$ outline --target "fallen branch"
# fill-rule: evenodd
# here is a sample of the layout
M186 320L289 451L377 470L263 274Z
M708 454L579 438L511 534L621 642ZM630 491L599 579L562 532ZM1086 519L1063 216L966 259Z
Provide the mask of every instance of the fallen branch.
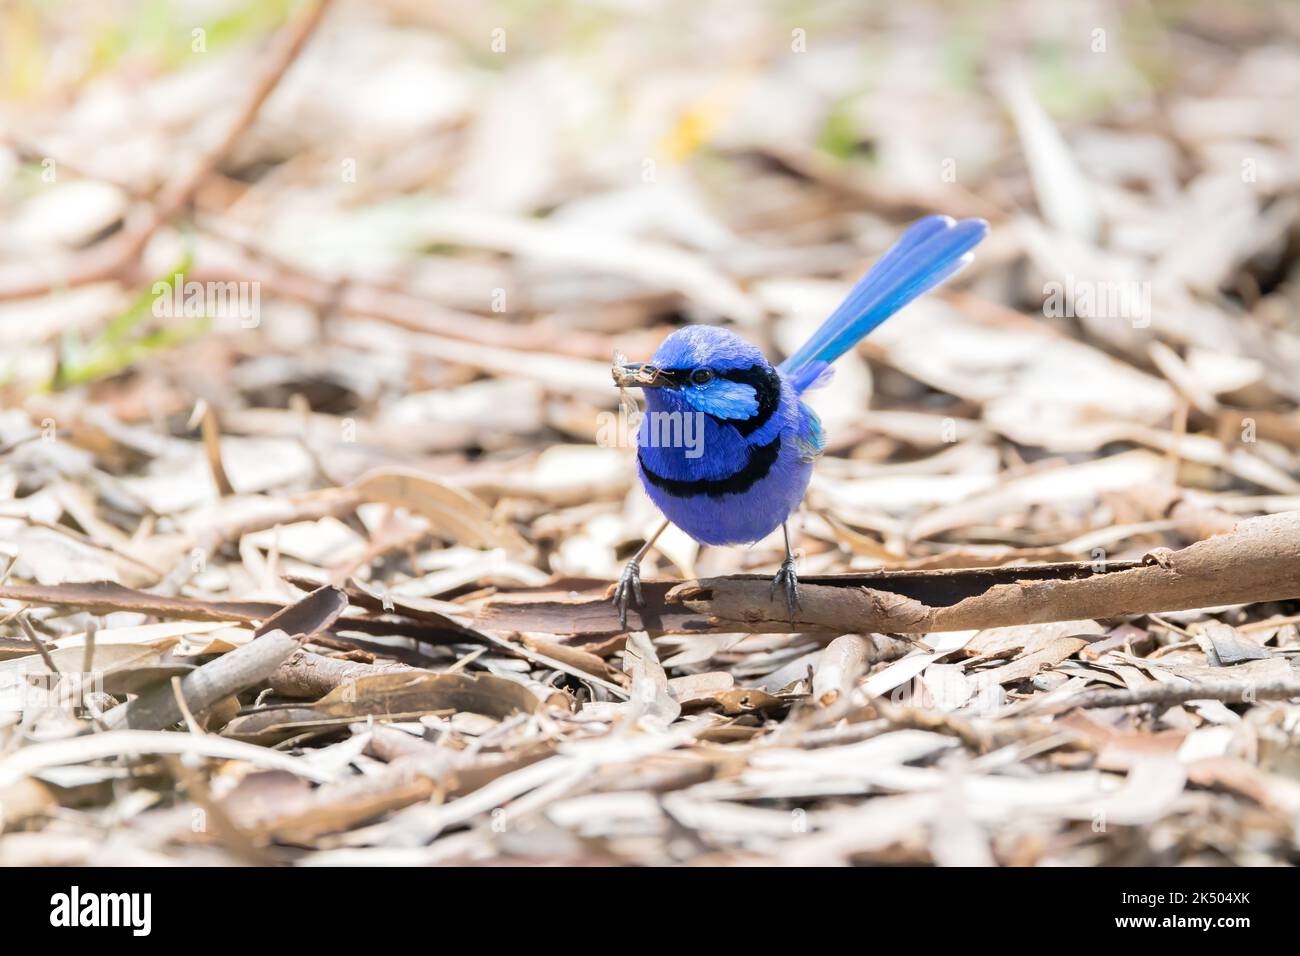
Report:
M53 585L24 585L0 584L0 600L11 600L35 605L73 606L94 614L130 612L183 620L251 622L264 620L282 609L283 605L266 602L248 602L210 601L193 598L163 596L125 587L113 582L99 581L95 582L76 582Z
M114 582L99 581L95 582L75 582L53 585L20 585L0 584L0 600L11 600L34 605L77 607L93 614L128 612L175 620L226 621L241 623L268 622L287 606L271 602L213 601L195 598L162 595L124 587ZM397 614L390 614L383 620L352 617L339 619L331 623L328 633L344 631L384 636L401 635L423 643L441 645L465 642L486 642L487 638L459 625L445 627ZM318 635L317 641L333 646L328 638ZM362 642L350 641L346 647L359 646Z
M297 641L282 631L274 631L193 670L180 683L180 695L193 713L201 713L222 700L260 683L270 676L299 646ZM171 684L167 683L152 689L106 713L102 719L108 729L162 730L181 722L186 717Z
M269 682L273 691L280 696L299 699L319 699L338 687L378 673L413 670L409 666L399 663L371 664L326 657L303 650L299 650L283 662L270 674Z
M628 614L631 628L660 633L760 632L921 633L1100 618L1300 598L1300 512L1288 512L1240 521L1231 532L1200 541L1178 551L1160 550L1139 562L1067 563L989 568L811 576L801 579L801 607L791 620L782 597L773 597L768 575L738 575L678 583L648 582L644 585L645 606ZM620 633L617 614L605 593L518 592L496 596L481 610L477 626L498 631L534 631L596 639Z
M110 730L123 728L159 730L172 726L187 718L186 709L199 714L217 703L265 680L308 639L335 622L348 605L343 591L323 586L296 603L275 612L259 627L253 641L193 670L180 683L179 693L169 684L156 687L104 714L103 722Z

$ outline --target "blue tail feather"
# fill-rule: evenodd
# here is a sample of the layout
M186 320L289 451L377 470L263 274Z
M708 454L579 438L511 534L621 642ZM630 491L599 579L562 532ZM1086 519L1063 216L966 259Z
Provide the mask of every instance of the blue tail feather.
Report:
M932 215L917 221L853 288L843 302L809 340L779 367L788 377L812 362L831 363L856 345L863 337L913 300L955 274L971 260L970 252L987 234L987 223L980 219L954 220L946 216Z
M828 384L833 375L833 368L827 363L823 361L810 361L796 369L789 375L789 380L796 394L802 394L807 391L815 389L823 385Z

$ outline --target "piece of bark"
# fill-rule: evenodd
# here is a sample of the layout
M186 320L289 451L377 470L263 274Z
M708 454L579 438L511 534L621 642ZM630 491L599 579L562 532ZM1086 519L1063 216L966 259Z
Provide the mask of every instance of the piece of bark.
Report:
M844 635L835 639L825 648L814 670L812 684L812 697L817 704L824 707L832 704L851 689L873 658L874 646L866 639L857 635Z
M1085 658L1095 661L1111 652L1131 648L1134 653L1142 654L1154 648L1155 644L1154 636L1144 629L1125 623L1116 628L1106 637L1089 645L1082 653Z
M582 649L525 635L522 640L525 646L581 672L626 687L629 682L626 674L613 668L598 656Z
M1008 663L992 669L978 672L973 675L978 687L985 687L995 683L1003 685L1019 682L1033 677L1045 668L1053 666L1073 655L1088 643L1084 638L1062 637L1054 640L1045 647L1020 657Z
M1288 599L1300 596L1300 511L1242 520L1232 532L1203 540L1179 551L1159 550L1140 562L1112 562L1100 568L1085 562L1018 567L814 576L801 579L801 607L791 620L783 599L772 596L769 576L741 575L684 582L670 589L662 582L645 583L646 608L629 613L629 626L654 632L699 633L746 630L759 632L908 633L994 628L1019 624L1099 618ZM482 627L503 630L538 631L592 638L621 632L616 611L604 594L565 599L553 593L530 599L519 593L490 600L478 619Z
M461 672L438 673L420 670L379 671L337 687L323 698L310 704L276 704L258 708L232 721L222 732L228 737L269 745L304 732L313 732L341 726L361 718L373 717L379 720L411 720L431 714L468 712L501 721L519 712L532 713L545 704L536 693L523 683L487 673L472 675Z
M714 701L716 693L728 691L734 688L735 682L732 674L724 672L708 672L699 674L691 674L669 679L668 686L673 696L684 708Z
M1205 653L1210 664L1217 667L1225 667L1239 664L1246 661L1267 659L1272 656L1268 649L1240 635L1234 627L1219 621L1207 621L1199 624L1193 629L1193 637Z
M340 831L429 798L436 789L437 783L418 763L417 758L398 758L373 775L351 778L303 793L261 813L232 814L234 821L245 832L263 840L273 838L294 842L304 842L322 834Z
M379 723L369 724L358 722L349 726L353 734L366 733L370 734L365 750L367 754L388 763L404 758L419 759L437 766L448 764L455 752L421 737Z
M201 437L214 486L220 497L234 496L235 491L226 472L221 455L221 431L217 415L211 406L205 404L201 421Z
M275 630L281 630L302 640L306 639L331 627L348 607L348 598L341 589L327 585L316 589L297 602L283 608L265 620L254 633L259 637Z

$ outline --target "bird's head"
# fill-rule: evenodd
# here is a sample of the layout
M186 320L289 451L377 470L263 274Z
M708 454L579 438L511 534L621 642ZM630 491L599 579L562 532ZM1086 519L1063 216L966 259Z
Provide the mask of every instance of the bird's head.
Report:
M642 364L617 364L612 370L615 383L622 387L638 387L654 391L647 396L648 404L680 408L689 407L723 420L742 421L753 419L770 405L780 400L780 379L760 350L727 329L710 326L692 326L675 331L659 346L650 362Z

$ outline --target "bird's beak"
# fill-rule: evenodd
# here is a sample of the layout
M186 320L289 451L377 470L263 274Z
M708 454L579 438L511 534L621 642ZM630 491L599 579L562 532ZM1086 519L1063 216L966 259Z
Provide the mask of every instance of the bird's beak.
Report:
M672 384L666 376L662 375L660 370L650 364L636 363L612 365L612 376L615 384L621 387L666 387Z

